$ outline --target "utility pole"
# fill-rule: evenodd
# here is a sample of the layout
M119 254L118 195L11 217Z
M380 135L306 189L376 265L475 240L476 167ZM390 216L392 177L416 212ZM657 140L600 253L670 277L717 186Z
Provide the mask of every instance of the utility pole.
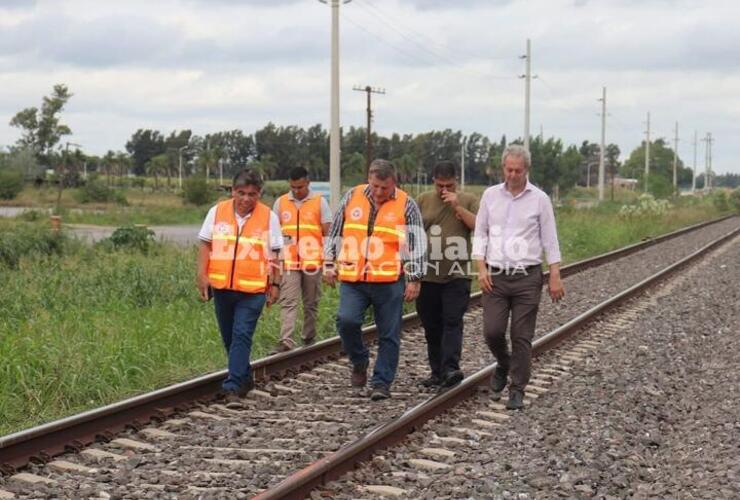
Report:
M675 125L674 146L673 171L673 189L674 195L678 195L677 174L677 152L679 137L678 135L679 125L677 121Z
M606 116L606 87L602 87L602 98L598 100L602 102L601 119L601 139L598 178L598 198L599 202L603 201L604 197L605 166L605 138Z
M711 189L711 147L713 140L710 133L708 132L702 142L705 142L705 172L704 187L704 191L707 192Z
M644 186L644 190L647 194L648 190L649 167L650 157L650 111L647 114L647 127L646 131L645 158L645 163Z
M697 154L698 134L696 129L694 134L693 149L693 163L692 184L691 193L694 194L696 189L696 183L697 161Z
M707 174L707 180L709 189L713 189L712 170L712 152L713 140L711 132L708 135L708 151Z
M527 151L529 151L530 136L530 88L532 76L531 73L531 39L526 39L526 54L519 57L525 60L525 74L519 77L525 79L525 106L524 129L524 146Z
M465 153L467 137L463 137L461 143L461 160L460 164L461 174L461 189L464 189L465 183Z
M330 199L332 211L335 212L339 205L341 193L340 160L340 136L339 113L339 11L341 3L347 4L350 0L318 0L324 3L330 2L332 13L331 52L331 117L330 140Z
M358 86L353 87L353 90L358 91L366 92L367 96L367 106L366 111L367 115L366 138L366 174L369 170L369 166L373 159L373 147L371 126L373 115L371 104L371 94L375 93L378 94L385 94L385 89L375 88L368 85L364 87Z

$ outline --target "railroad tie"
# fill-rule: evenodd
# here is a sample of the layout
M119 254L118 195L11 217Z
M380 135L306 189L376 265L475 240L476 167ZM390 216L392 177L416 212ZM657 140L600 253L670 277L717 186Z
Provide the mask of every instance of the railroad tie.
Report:
M129 457L125 455L114 453L104 450L96 448L88 448L81 451L81 455L98 462L106 460L111 460L115 462L126 461Z
M418 469L430 471L439 471L449 469L451 466L447 464L431 460L423 459L410 459L409 464Z
M8 491L0 489L0 499L4 500L8 499L12 499L15 498L15 494L12 493Z
M194 418L206 419L210 420L219 421L227 420L226 418L221 416L196 410L189 413L188 415Z
M37 475L29 473L19 473L10 477L10 480L32 485L43 484L51 486L58 484L55 480Z
M397 487L382 485L370 485L362 487L365 492L384 497L404 497L408 495L408 492L405 490Z
M155 451L158 449L153 445L147 443L126 438L119 438L112 441L111 440L111 444L117 445L121 447L131 449L137 451Z
M420 455L421 454L431 458L440 459L446 459L455 456L455 452L442 448L424 448L419 451Z
M177 435L171 432L165 430L154 428L145 428L139 432L149 439L160 440L164 440L173 438L177 436Z
M87 474L94 474L98 472L98 470L93 468L67 461L61 460L56 460L46 464L50 469L60 473L65 473L69 472Z

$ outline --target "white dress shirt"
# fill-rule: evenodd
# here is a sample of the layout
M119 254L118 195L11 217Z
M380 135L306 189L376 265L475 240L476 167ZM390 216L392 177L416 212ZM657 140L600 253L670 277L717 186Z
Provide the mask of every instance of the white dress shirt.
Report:
M561 259L552 204L547 194L527 181L524 190L516 196L511 195L504 182L490 187L482 194L473 237L472 254L473 258L484 258L488 265L503 268L515 268L541 264L543 249L549 264L559 263Z

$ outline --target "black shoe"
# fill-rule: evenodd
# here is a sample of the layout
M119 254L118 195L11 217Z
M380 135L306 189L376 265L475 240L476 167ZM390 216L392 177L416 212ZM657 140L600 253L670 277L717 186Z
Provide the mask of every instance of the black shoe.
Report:
M460 370L455 370L448 373L440 385L440 389L448 389L453 387L459 384L464 378L464 373Z
M388 387L383 385L374 385L370 394L370 399L373 401L378 401L388 399L391 397L390 391Z
M420 385L426 388L430 388L438 386L441 384L441 379L435 375L431 375L431 376L427 378L420 381L419 384Z
M352 387L364 387L367 382L367 376L368 362L364 362L353 366L351 376L351 383Z
M240 397L246 397L250 391L254 389L255 385L253 377L250 376L247 380L235 393Z
M524 408L523 399L524 395L523 391L515 390L510 392L509 399L505 407L510 410L520 410Z
M499 367L497 367L491 381L491 390L495 393L501 393L507 385L508 370L505 370Z

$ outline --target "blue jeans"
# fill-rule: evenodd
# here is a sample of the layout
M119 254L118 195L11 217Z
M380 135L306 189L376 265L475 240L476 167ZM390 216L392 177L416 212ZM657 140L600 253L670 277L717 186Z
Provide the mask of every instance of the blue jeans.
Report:
M395 377L399 359L401 322L405 279L392 283L341 283L339 308L337 316L337 329L341 338L343 347L353 365L367 364L369 357L369 352L362 339L361 329L367 308L372 304L378 332L378 353L371 380L371 385L381 385L390 387Z
M225 391L238 391L247 381L251 375L250 359L253 336L256 324L266 300L265 293L247 293L228 290L213 289L215 311L221 335L228 357L228 376L222 386Z

